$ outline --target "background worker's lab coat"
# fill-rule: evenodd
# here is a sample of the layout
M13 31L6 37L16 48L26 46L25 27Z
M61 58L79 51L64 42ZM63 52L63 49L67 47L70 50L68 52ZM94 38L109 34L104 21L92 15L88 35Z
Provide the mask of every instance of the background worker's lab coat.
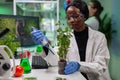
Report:
M91 16L93 17L89 17L85 22L86 24L92 28L92 29L97 30L99 29L99 22L95 16Z
M79 51L77 45L74 34L71 38L70 48L69 48L67 56L68 61L75 61L79 62L81 66L79 70L81 71L79 72L83 72L86 73L89 79L90 80L111 80L109 75L108 68L109 61L110 57L109 52L107 46L106 38L105 38L104 34L101 33L97 31L93 30L89 27L88 30L89 36L86 48L86 60L85 62L81 62L80 59Z

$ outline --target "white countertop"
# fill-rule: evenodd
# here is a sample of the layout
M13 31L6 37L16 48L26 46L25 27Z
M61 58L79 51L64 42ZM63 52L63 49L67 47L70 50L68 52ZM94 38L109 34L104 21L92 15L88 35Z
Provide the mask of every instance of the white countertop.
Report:
M26 74L24 74L20 77L10 77L10 79L0 79L1 80L23 80L24 77L36 77L37 79L38 80L56 80L56 77L66 78L68 80L86 80L80 72L76 72L72 74L68 75L62 75L58 74L58 70L57 66L55 67L50 67L47 69L32 69L30 73ZM16 59L16 61L15 59L16 65L20 63L20 59Z
M56 80L56 77L60 77L65 78L68 80L87 80L79 73L81 72L77 72L73 74L67 75L59 75L57 71L58 70L57 67L51 67L47 69L32 69L31 73L27 74L23 74L23 76L22 77L14 78L12 79L15 80L22 80L23 77L36 77L37 79L38 80Z

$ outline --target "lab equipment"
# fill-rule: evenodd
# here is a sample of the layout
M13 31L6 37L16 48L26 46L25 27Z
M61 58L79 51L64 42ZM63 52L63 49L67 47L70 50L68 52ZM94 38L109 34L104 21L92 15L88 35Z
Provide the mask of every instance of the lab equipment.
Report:
M47 63L41 56L35 56L37 55L33 56L32 57L32 68L35 69L44 69L48 68L48 64Z
M42 33L42 31L35 29L37 28L31 27L32 32L31 33L33 39L36 44L39 44L45 46L48 44L48 40L46 36Z
M7 79L12 75L15 73L15 60L11 50L10 50L8 46L4 45L0 45L0 80L2 79L3 80L7 78ZM12 58L13 62L13 72L11 72L11 67L10 58L8 54L6 53L9 53Z
M36 52L37 53L41 53L43 50L42 46L40 44L38 47L37 45Z
M40 26L39 22L40 24L39 19L39 17L31 16L26 15L28 16L23 15L25 16L20 15L16 15L4 14L0 14L0 22L2 23L6 23L1 25L0 23L0 38L2 38L2 40L8 39L9 38L5 38L10 34L11 34L12 31L12 34L16 36L14 38L12 37L14 40L13 41L13 42L11 43L16 44L17 41L17 44L20 43L22 47L28 47L36 45L35 44L33 40L32 39L31 35L29 35L30 31L29 29L29 25L35 26L35 28L40 29L39 24ZM20 28L22 27L18 24L22 24L20 23L23 22L24 28ZM6 33L4 32L3 33L5 33L5 35L2 35L2 34L2 30L3 32L5 29ZM22 32L24 29L25 33L24 31L25 34L22 33L24 32ZM22 35L24 36L20 36L19 34L24 34ZM13 25L9 23L11 23L15 24ZM22 39L22 44L21 41L21 37ZM8 35L6 35L7 32ZM9 35L11 36L13 35L11 35ZM12 48L11 49L12 51Z
M21 77L23 75L24 71L23 67L19 65L16 65L16 69L15 72L14 77Z
M50 47L48 42L48 38L41 32L43 31L38 30L35 28L31 26L31 31L32 29L31 35L33 39L36 44L39 44L49 49L52 54L54 54L54 52Z
M66 74L70 74L74 72L78 71L79 67L80 69L80 64L77 62L72 61L68 63L65 67L64 73Z
M20 64L24 69L24 73L30 73L31 72L31 68L30 63L28 58L22 58L20 62Z

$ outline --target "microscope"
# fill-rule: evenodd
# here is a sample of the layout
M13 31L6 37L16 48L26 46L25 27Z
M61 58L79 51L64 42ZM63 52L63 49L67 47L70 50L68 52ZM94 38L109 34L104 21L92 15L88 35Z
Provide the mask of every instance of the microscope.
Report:
M13 55L12 52L8 46L4 45L0 45L0 80L9 79L10 75L13 75L15 72L15 60ZM9 29L7 28L1 32L0 33L0 38L4 36L5 34L9 32ZM11 64L10 57L11 55L11 60L13 60L13 73L11 70L11 66L12 68ZM9 56L8 53L10 54Z

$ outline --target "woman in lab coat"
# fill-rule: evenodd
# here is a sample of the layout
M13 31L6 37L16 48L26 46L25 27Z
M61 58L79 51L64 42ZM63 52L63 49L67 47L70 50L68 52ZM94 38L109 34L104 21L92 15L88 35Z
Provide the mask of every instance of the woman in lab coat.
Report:
M103 9L102 5L101 4L98 0L90 0L89 5L88 3L89 14L89 18L84 22L91 27L91 28L95 30L99 30L100 25L101 23L100 14L102 13Z
M67 60L68 60L68 64L65 66L64 73L67 75L74 73L77 71L80 71L87 80L111 80L109 75L108 66L110 57L107 45L106 39L104 34L95 30L91 29L88 25L85 24L85 20L88 18L89 14L89 13L87 5L84 1L80 0L74 0L65 8L66 12L66 18L69 24L73 31L72 33L72 37L70 39L70 46L68 50L68 52L66 56ZM44 38L45 39L47 40L45 36L42 34L40 30L37 31L33 33L32 32L32 36L34 40L37 44L41 44L41 42ZM52 56L48 58L47 57L47 62L48 61L55 61L55 58L52 58ZM50 54L46 55L49 56ZM50 60L48 60L48 59L52 59ZM43 46L45 46L44 44Z
M88 8L85 2L81 0L75 0L69 4L66 9L66 17L68 22L73 30L73 35L70 40L71 40L70 45L70 47L68 51L67 58L67 59L69 62L66 66L65 70L65 74L69 74L73 73L77 71L80 71L87 79L88 80L111 80L109 75L108 66L110 57L108 49L106 40L105 35L100 32L96 31L92 29L84 23L86 19L87 19L89 14L88 13Z

